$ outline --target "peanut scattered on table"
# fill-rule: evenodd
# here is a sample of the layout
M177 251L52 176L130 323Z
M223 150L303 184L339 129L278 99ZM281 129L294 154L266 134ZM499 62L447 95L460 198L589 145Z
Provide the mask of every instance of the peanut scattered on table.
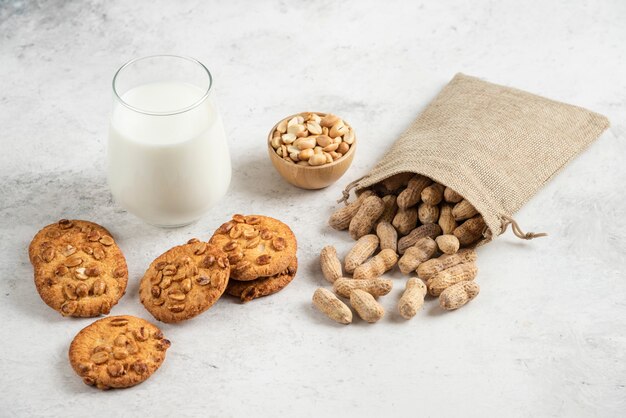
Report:
M423 305L425 296L427 292L427 288L423 281L416 277L413 277L407 281L405 290L398 304L398 309L402 317L406 319L410 319L415 316L417 312Z
M463 249L452 255L443 255L437 258L431 259L419 265L417 269L417 273L419 277L426 281L430 280L434 276L441 271L445 270L456 265L464 263L473 262L476 260L476 252L472 249Z
M478 271L474 262L469 262L456 265L440 272L427 281L427 285L429 292L432 296L438 296L447 288L460 282L474 280Z
M351 305L362 319L370 323L378 322L384 315L384 309L375 299L371 294L359 289L351 291L350 300Z
M379 245L379 239L377 235L369 234L360 238L346 256L344 262L344 267L346 272L352 274L356 268L365 262L368 258L374 254Z
M378 277L395 266L398 260L396 252L390 249L383 249L375 256L363 264L362 264L355 269L353 275L354 279L364 279L362 280L372 279Z
M473 299L478 295L480 288L474 281L465 281L456 284L448 288L441 293L439 297L439 303L441 307L446 310L452 310L457 309L463 306Z
M447 310L457 309L473 299L480 291L474 280L477 274L475 246L485 237L486 225L482 216L472 204L456 191L423 175L403 172L394 175L364 190L357 192L357 199L334 212L329 221L330 226L338 230L348 229L351 235L357 242L345 257L343 273L338 265L338 257L331 247L325 247L321 254L324 276L333 283L334 292L341 297L350 299L351 305L360 317L369 322L376 322L384 316L384 309L375 299L388 294L392 290L393 280L379 277L389 271L397 264L401 272L408 275L417 274L407 280L405 290L397 305L399 314L409 320L420 310L428 293L438 297L441 308ZM352 278L341 275L345 274L352 274Z
M414 246L408 248L398 262L399 269L404 274L409 274L415 271L420 264L430 259L437 251L437 244L431 237L424 237L417 241Z
M323 288L318 288L313 295L313 305L331 319L342 324L348 324L352 322L352 313L348 306L340 300L331 292Z
M393 282L388 279L377 278L364 280L345 278L340 278L334 283L333 287L336 293L344 297L349 297L352 291L358 289L366 291L376 297L385 295L389 293L393 286Z
M327 246L322 249L320 256L320 263L322 272L324 276L330 283L334 283L336 280L342 276L341 262L338 260L336 249L332 246Z

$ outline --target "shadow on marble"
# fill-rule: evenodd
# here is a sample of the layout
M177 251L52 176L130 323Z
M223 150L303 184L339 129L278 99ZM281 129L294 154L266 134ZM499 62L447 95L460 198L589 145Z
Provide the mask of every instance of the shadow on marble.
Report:
M447 311L441 308L437 300L435 300L434 303L428 303L430 306L427 311L428 316L435 317L439 317L447 314L451 314Z
M286 182L273 167L266 153L258 152L252 155L243 156L241 160L232 162L236 164L230 186L230 190L236 190L238 194L245 196L261 197L269 200L278 199L287 201L301 197L311 192L306 190L300 189Z
M56 369L59 382L56 386L56 389L70 395L74 395L84 393L86 394L91 393L97 393L101 391L91 386L86 385L78 375L74 371L68 359L69 341L67 346L61 348L57 356Z
M314 324L318 325L327 326L333 328L342 328L346 326L346 325L338 323L332 320L331 320L322 313L315 308L310 301L300 303L300 307L305 314L311 319ZM355 314L353 314L353 322L359 317Z

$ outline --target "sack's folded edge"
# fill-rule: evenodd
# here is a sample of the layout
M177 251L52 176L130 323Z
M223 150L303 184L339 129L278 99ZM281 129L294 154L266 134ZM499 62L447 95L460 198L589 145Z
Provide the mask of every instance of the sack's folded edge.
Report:
M489 196L473 193L474 189L467 188L467 180L459 175L459 167L449 167L445 169L430 166L422 161L417 165L411 161L402 161L385 168L385 156L380 162L367 174L360 178L353 181L347 185L343 193L345 200L352 189L356 193L396 174L409 172L426 176L437 182L453 189L465 197L484 218L486 225L483 235L483 239L477 243L478 246L486 244L496 237L502 234L506 228L513 213L499 213L490 201ZM610 120L605 116L581 107L557 101L510 87L501 86L513 91L520 92L552 103L566 106L586 112L589 116L586 134L591 138L587 143L558 168L554 172L544 183L548 182L555 176L572 160L592 143L599 138L604 131L610 127ZM457 73L450 82L444 88L448 88L453 84L467 80L473 80L488 83L479 78L461 73ZM391 148L392 151L397 143L405 136L404 132ZM384 171L384 176L376 175Z

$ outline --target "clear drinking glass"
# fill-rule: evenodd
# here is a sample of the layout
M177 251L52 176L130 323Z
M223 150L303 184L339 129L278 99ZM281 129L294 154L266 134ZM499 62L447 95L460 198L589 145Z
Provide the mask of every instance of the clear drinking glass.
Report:
M198 219L224 196L230 183L231 165L227 141L221 118L213 96L211 74L203 64L192 58L168 55L159 55L135 59L122 66L113 78L114 103L109 132L108 151L108 181L114 198L122 207L151 224L169 227L185 225Z

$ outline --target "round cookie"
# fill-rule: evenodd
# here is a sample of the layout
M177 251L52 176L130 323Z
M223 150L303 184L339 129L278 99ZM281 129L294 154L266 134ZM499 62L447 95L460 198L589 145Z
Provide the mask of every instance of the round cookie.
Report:
M43 301L64 316L83 317L91 317L107 314L125 293L128 277L128 272L125 258L109 231L99 225L88 221L63 219L56 223L46 226L36 234L29 246L29 256L34 268L34 279L36 287Z
M286 270L275 276L260 278L250 281L241 281L230 279L226 291L231 296L239 297L243 303L250 301L257 298L270 295L278 292L288 285L294 278L298 268L297 259L294 257L293 261Z
M174 247L158 257L152 262L141 280L139 293L141 302L156 319L168 323L183 321L196 316L210 308L221 296L224 292L228 283L230 270L227 255L214 245L192 239L187 244Z
M129 316L112 316L96 321L79 332L72 341L69 351L69 360L74 370L83 380L85 384L95 386L100 389L119 388L126 388L143 382L157 370L165 359L166 350L170 347L171 343L163 335L159 328L140 318Z
M245 216L237 214L229 221L221 225L214 234L209 242L217 246L226 252L231 265L231 278L241 281L248 281L263 277L274 276L287 269L296 256L297 244L295 236L289 227L282 222L270 217L259 215L253 215Z

